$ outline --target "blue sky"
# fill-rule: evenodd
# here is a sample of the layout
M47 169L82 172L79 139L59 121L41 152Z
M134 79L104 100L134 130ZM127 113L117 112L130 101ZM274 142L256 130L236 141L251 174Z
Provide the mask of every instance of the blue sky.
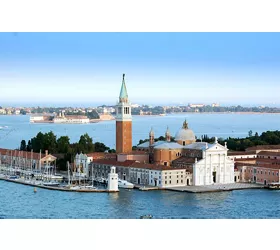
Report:
M182 104L203 102L207 103L218 102L222 105L234 104L279 106L280 78L280 33L0 33L0 105L68 105L73 104L83 106L102 104L114 104L118 97L123 73L126 73L126 81L129 97L132 103L147 104Z

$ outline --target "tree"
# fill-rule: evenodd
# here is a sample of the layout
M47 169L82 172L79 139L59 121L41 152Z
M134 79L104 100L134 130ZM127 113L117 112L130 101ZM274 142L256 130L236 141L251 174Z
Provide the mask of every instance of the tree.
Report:
M78 146L79 152L87 153L92 152L94 152L94 146L92 138L86 133L87 134L82 135L80 138L79 143L78 141Z
M252 136L253 133L251 129L248 133L249 137L253 137Z
M67 136L61 136L57 141L57 153L63 153L65 154L69 152L70 150L70 138Z
M94 145L95 152L104 152L110 149L110 148L105 145L105 144L98 142L97 141Z
M55 153L57 148L57 144L56 135L51 131L45 134L44 135L44 142L42 151L43 150L47 150L52 153Z
M26 147L26 150L30 152L32 148L32 145L31 140L28 140L28 143Z
M20 150L25 151L26 151L27 147L26 142L25 140L22 140L20 146Z

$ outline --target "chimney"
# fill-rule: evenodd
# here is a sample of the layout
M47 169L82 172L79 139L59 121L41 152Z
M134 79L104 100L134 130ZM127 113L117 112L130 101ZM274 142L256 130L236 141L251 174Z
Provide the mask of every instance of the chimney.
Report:
M45 154L47 157L48 153L48 150L45 150Z

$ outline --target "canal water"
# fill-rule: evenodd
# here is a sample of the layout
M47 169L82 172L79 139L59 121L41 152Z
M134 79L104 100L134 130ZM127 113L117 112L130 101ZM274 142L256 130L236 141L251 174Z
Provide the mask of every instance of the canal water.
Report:
M230 137L247 137L250 130L260 133L269 130L279 130L280 124L280 114L235 114L231 113L223 114L198 114L177 114L162 116L133 116L133 145L137 145L140 139L147 139L151 126L155 132L155 138L164 135L167 127L168 126L172 136L175 136L176 132L181 128L185 119L187 119L190 128L193 130L197 137L206 134L210 136L215 136L225 138ZM77 142L82 134L87 133L96 141L103 142L111 148L115 148L115 121L106 121L97 123L85 124L29 124L29 116L12 116L0 115L0 147L5 148L18 148L22 139L28 140L36 135L39 131L46 132L53 131L59 137L64 135L68 135L72 142Z
M82 193L54 191L38 188L36 193L33 192L33 187L2 181L0 181L0 218L14 218L21 219L26 218L59 219L65 218L72 219L104 219L108 218L113 219L133 219L138 218L142 215L152 214L156 219L206 219L224 218L229 219L252 218L280 218L280 191L274 191L261 189L243 190L224 192L197 194L166 191L142 191L121 189L119 193Z

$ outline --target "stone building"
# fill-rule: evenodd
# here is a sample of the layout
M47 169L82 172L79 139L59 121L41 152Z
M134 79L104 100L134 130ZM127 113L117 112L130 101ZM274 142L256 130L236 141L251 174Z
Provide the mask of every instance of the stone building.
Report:
M50 154L49 154L47 150L46 149L45 154L24 151L5 149L0 148L0 165L6 166L9 167L9 166L22 169L39 170L40 168L43 169L46 167L55 167L57 158Z
M118 179L126 180L132 183L139 185L145 185L156 186L161 188L179 186L191 185L191 177L189 173L184 169L172 169L168 167L160 165L139 163L134 161L128 160L123 162L119 162L115 160L106 160L99 159L97 160L93 160L91 164L93 168L93 175L95 179L99 179L106 178L112 166L116 166L116 173L118 173Z

